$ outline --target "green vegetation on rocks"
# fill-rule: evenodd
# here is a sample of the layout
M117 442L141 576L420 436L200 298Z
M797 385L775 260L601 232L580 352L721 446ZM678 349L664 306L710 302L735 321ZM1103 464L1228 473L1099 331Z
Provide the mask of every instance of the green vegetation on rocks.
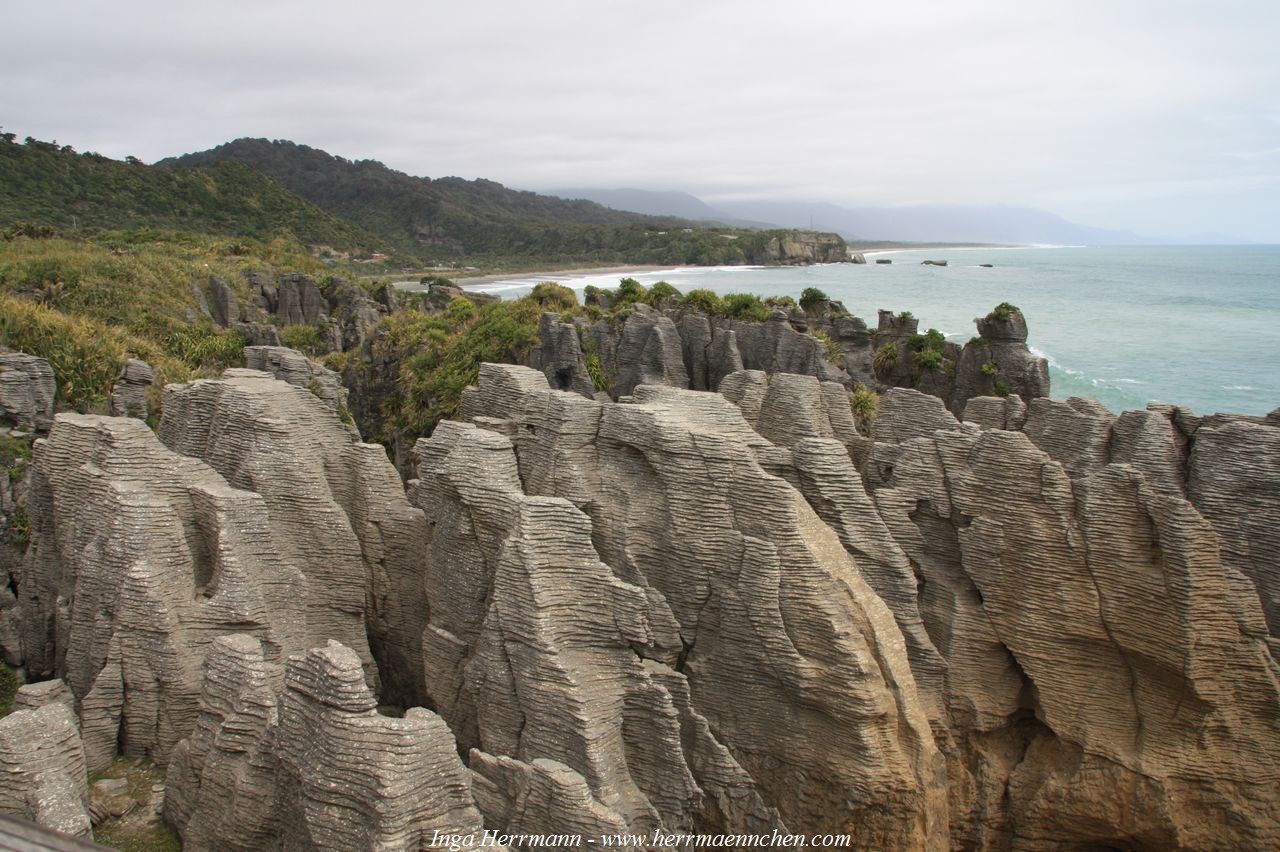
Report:
M820 303L828 300L827 294L819 289L811 287L803 289L799 301L799 306L807 311L812 307Z
M139 358L153 365L162 381L184 381L197 374L209 374L242 362L244 342L236 332L220 329L200 316L198 291L214 276L227 282L243 302L250 298L244 272L286 270L313 274L326 270L295 242L279 239L266 242L139 230L139 232L107 232L85 240L16 238L0 243L0 345L47 359L55 371L62 402L85 411L104 403L127 358Z

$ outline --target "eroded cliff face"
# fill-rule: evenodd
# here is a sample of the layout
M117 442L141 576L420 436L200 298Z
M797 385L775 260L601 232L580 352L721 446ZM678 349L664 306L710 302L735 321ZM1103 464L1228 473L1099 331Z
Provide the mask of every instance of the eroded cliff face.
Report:
M524 363L545 373L551 387L593 397L603 393L616 401L643 384L717 391L725 377L744 368L768 373L805 375L853 388L856 384L876 389L898 387L916 389L940 398L947 409L961 412L970 398L997 393L1029 399L1049 396L1048 362L1032 354L1027 345L1027 324L1018 309L974 320L980 334L964 346L926 341L915 318L882 310L875 330L848 313L839 302L824 300L801 309L774 308L763 322L712 316L671 305L656 308L637 302L625 316L591 321L582 316L570 323L549 312L541 317L538 343ZM598 369L594 381L587 358L593 358Z
M1276 663L1280 421L1153 408L1116 415L1089 401L980 396L965 400L959 421L940 397L905 388L888 390L870 436L858 431L844 384L814 374L725 369L715 394L679 386L691 340L738 346L737 329L683 329L662 313L642 313L621 358L635 370L623 402L553 388L545 371L488 363L463 398L462 416L419 441L408 493L381 447L360 443L332 402L297 384L305 368L265 350L262 371L241 370L167 389L159 438L141 420L59 414L31 463L32 540L0 629L6 655L32 678L65 678L32 690L0 736L0 809L83 831L83 777L122 751L167 765L165 817L190 849L422 849L441 833L476 840L485 829L514 833L847 833L868 849L1267 849L1280 844L1280 668ZM579 341L544 320L558 349Z

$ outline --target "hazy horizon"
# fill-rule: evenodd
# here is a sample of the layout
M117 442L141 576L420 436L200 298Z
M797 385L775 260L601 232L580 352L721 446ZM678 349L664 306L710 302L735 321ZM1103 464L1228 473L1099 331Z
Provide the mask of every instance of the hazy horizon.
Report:
M754 2L679 4L660 0L631 8L564 2L396 10L376 3L354 17L345 3L233 3L188 10L163 4L50 3L8 10L0 84L0 122L6 130L122 158L130 154L149 161L208 148L241 136L288 139L352 159L371 158L413 175L483 177L521 188L622 187L689 192L711 205L749 199L834 203L841 206L1004 205L1043 209L1080 224L1172 238L1215 233L1261 242L1280 243L1280 61L1269 42L1280 26L1280 8L1258 2L1203 5L979 2L945 7L914 3L870 10L813 1L786 8Z

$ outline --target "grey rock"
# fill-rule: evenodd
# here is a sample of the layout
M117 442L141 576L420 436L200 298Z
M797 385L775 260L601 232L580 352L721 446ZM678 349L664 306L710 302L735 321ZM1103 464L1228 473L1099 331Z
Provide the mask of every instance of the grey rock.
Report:
M245 346L245 362L248 369L262 371L290 384L308 390L331 407L335 411L347 411L348 393L337 373L315 362L296 350L278 346Z
M891 388L881 398L879 412L872 426L872 437L875 442L900 444L918 437L927 437L939 430L955 431L960 429L960 423L950 413L940 398L914 390L902 388Z
M235 293L228 283L216 277L210 276L208 283L208 310L214 322L224 328L231 328L241 321L241 314L239 302Z
M1280 428L1244 421L1197 429L1188 464L1188 493L1191 501L1217 532L1222 563L1246 576L1256 589L1273 643L1273 655L1280 648L1280 605L1280 486Z
M587 370L579 339L579 330L574 324L561 322L554 313L545 313L540 316L539 329L540 345L536 351L538 363L531 365L543 371L552 387L581 394L589 398L593 397L596 389Z
M7 420L14 425L26 429L33 429L43 432L49 428L53 414L57 388L52 368L46 360L19 352L0 351L0 420Z
M55 702L35 709L18 710L0 719L0 813L37 823L67 835L91 838L85 758L75 715L67 703Z
M1111 431L1117 417L1096 400L1079 397L1072 397L1065 401L1058 401L1041 398L1031 400L1023 430L1033 443L1062 465L1073 478L1089 475L1105 466L1110 460Z
M1077 479L1017 431L989 430L980 432L941 432L900 445L890 478L873 493L885 522L923 577L921 612L926 627L948 663L946 698L958 751L948 762L956 843L995 842L1002 836L1017 849L1061 848L1062 843L1114 845L1137 835L1166 848L1255 847L1273 842L1277 800L1267 789L1280 715L1273 708L1280 699L1259 608L1218 559L1216 535L1188 502L1158 491L1132 466L1112 464ZM1119 790L1132 791L1146 804L1141 809L1110 808ZM1010 763L998 754L1017 743L1021 759Z
M156 378L153 368L144 361L137 359L128 359L112 390L109 403L110 415L117 417L131 417L146 420L151 413L147 397L148 390L154 383Z
M36 683L23 685L16 691L11 710L13 711L38 709L48 704L59 703L74 707L74 697L67 685L60 678Z
M561 761L583 775L599 800L637 826L646 817L645 801L667 825L698 818L699 769L674 750L680 736L658 719L679 717L669 690L642 675L585 680L602 699L605 684L617 684L652 727L640 738L624 734L621 754L573 745L580 720L523 711L526 702L555 702L552 695L514 687L510 679L551 664L542 648L605 642L590 658L574 653L559 665L604 664L607 647L618 665L629 666L623 647L631 646L657 665L670 665L662 634L673 621L684 649L680 657L695 709L788 827L812 830L857 825L869 844L889 846L945 846L945 801L933 780L942 769L910 671L906 648L890 611L863 578L838 538L786 482L765 472L755 458L759 437L726 399L709 408L706 395L670 388L638 389L631 404L599 404L548 389L542 374L523 368L484 365L479 387L465 398L466 415L516 419L518 479L526 493L563 498L589 512L590 519L563 503L525 500L516 524L518 549L508 543L494 569L494 603L532 587L488 615L469 672L485 672L485 699L473 702L486 753L512 756L517 745L545 741L550 750L526 755ZM536 591L555 575L554 565L580 565L559 582L595 576L588 587L562 597ZM493 641L505 631L535 628L549 639L532 644ZM798 724L791 710L800 694L814 711ZM856 746L837 732L854 729L868 732ZM530 658L524 664L508 665L501 649ZM601 602L560 610L569 600ZM787 652L770 651L785 634ZM551 562L553 537L562 554Z
M602 846L605 838L629 833L627 821L618 813L601 804L582 775L563 763L539 757L527 763L510 757L498 757L473 749L470 754L470 768L473 779L473 793L486 827L504 834L533 834L549 842L564 836L564 843L547 842L538 848L561 849L577 849L581 846L569 838L579 836ZM628 844L618 848L637 849L636 845Z
M314 325L328 317L328 306L327 301L315 282L307 276L298 274L287 274L279 277L276 287L276 300L272 311L283 325L303 324Z
M1021 431L1026 419L1027 406L1018 394L1011 394L1005 397L989 396L974 397L967 400L962 410L964 422L973 422L984 429L1000 429L1012 431Z
M334 639L353 649L364 661L370 685L377 689L379 667L386 676L382 700L407 706L425 703L420 644L426 618L421 559L427 534L422 513L408 504L401 481L381 446L361 443L328 404L312 393L258 371L230 369L221 378L167 386L160 435L165 444L184 455L205 461L237 487L256 492L270 513L272 540L286 561L305 573L308 635L315 641Z
M209 465L168 451L146 425L134 419L59 414L49 437L36 447L28 505L32 541L18 579L19 601L16 615L28 672L34 677L61 677L76 697L90 771L105 769L118 751L164 764L173 746L190 732L197 712L200 661L210 642L226 632L254 632L277 657L300 647L306 631L304 576L279 554L262 497L232 488Z
M430 711L412 707L401 719L379 715L359 656L335 641L288 658L281 686L280 665L267 662L257 641L243 635L221 638L207 656L199 722L194 733L177 748L167 781L165 817L181 834L186 849L259 850L282 848L303 850L428 849L437 833L466 836L473 846L480 840L481 818L472 798L470 781L445 724Z

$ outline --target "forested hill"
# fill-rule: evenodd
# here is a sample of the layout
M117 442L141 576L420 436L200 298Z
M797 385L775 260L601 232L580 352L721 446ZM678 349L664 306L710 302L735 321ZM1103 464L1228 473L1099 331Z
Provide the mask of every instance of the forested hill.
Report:
M78 153L71 148L28 138L24 144L16 141L11 133L0 136L0 227L17 222L33 222L67 232L89 233L107 229L155 228L268 239L290 233L305 244L330 246L340 251L367 251L382 248L382 239L313 205L253 168L237 162L211 163L208 168L176 169L145 165L136 159L120 162L92 152Z
M372 160L351 161L305 145L280 140L240 139L212 149L163 161L159 165L178 167L206 167L229 162L245 163L320 207L387 240L394 248L423 256L478 255L560 255L586 257L616 253L640 247L643 231L691 224L674 218L660 218L613 210L593 202L564 199L509 189L494 181L414 177Z

